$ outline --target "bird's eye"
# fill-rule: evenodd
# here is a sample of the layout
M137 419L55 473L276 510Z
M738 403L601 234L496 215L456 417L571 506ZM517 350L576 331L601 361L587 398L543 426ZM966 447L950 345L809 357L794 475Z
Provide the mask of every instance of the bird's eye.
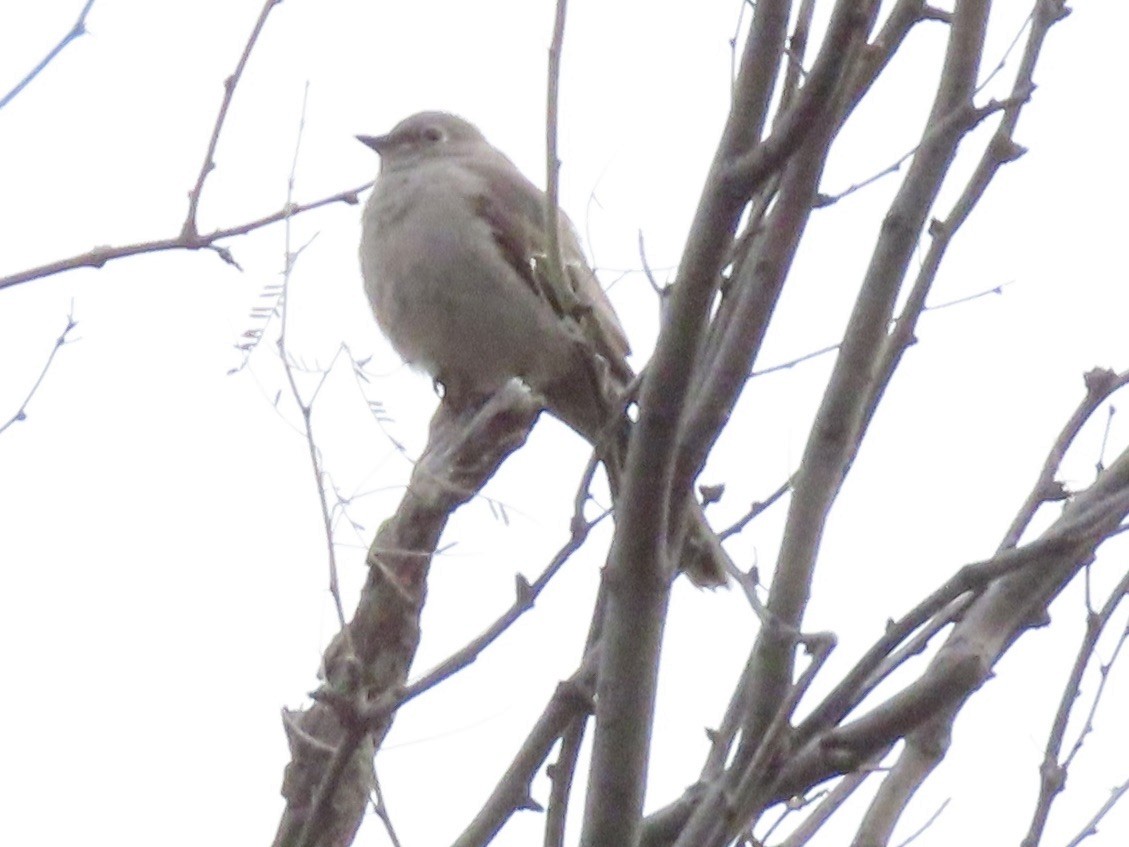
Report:
M444 133L440 128L433 126L423 128L422 133L421 132L423 139L431 143L437 143L444 140Z

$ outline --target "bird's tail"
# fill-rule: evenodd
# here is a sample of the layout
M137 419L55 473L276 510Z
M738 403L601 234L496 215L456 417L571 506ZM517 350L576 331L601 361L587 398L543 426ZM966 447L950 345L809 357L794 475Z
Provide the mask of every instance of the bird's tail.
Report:
M583 356L583 366L568 369L567 376L540 388L548 409L593 446L607 473L613 501L618 505L621 492L621 481L633 425L625 412L630 401L628 385L610 373L604 359L590 355ZM727 584L727 567L731 566L728 555L707 521L699 503L690 495L682 518L685 522L682 543L677 552L678 568L695 584L702 587L716 588Z

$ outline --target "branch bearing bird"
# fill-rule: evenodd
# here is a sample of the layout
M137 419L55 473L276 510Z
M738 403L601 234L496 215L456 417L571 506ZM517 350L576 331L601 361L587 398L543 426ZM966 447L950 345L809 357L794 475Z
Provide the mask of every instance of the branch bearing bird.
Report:
M583 254L574 228L564 212L558 212L558 232L563 274L553 273L548 251L546 196L471 123L450 113L428 111L409 116L383 136L357 136L381 157L380 171L363 213L360 258L365 290L378 324L400 357L444 386L444 400L461 404L486 397L516 377L545 399L548 410L596 445L618 411L618 395L634 375L626 359L631 349L616 313ZM715 562L704 572L686 567L695 582L715 585L725 580Z

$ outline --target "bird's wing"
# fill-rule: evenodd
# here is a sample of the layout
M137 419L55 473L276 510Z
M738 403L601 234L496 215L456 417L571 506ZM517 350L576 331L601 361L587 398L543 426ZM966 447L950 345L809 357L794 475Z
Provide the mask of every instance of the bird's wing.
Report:
M567 279L559 281L546 271L547 241L545 229L545 194L535 186L500 152L497 160L478 159L467 163L484 181L486 187L475 198L476 212L489 223L500 251L517 273L561 318L574 321L618 376L625 380L631 379L631 371L625 360L630 348L626 336L610 301L584 257L572 224L562 211L558 216L562 257Z

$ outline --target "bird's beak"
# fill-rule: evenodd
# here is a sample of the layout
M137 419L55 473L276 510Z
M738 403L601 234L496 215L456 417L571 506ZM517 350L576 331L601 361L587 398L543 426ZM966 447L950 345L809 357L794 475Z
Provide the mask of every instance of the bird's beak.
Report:
M383 153L387 149L389 142L389 136L380 136L358 135L355 137L362 143L379 154Z

